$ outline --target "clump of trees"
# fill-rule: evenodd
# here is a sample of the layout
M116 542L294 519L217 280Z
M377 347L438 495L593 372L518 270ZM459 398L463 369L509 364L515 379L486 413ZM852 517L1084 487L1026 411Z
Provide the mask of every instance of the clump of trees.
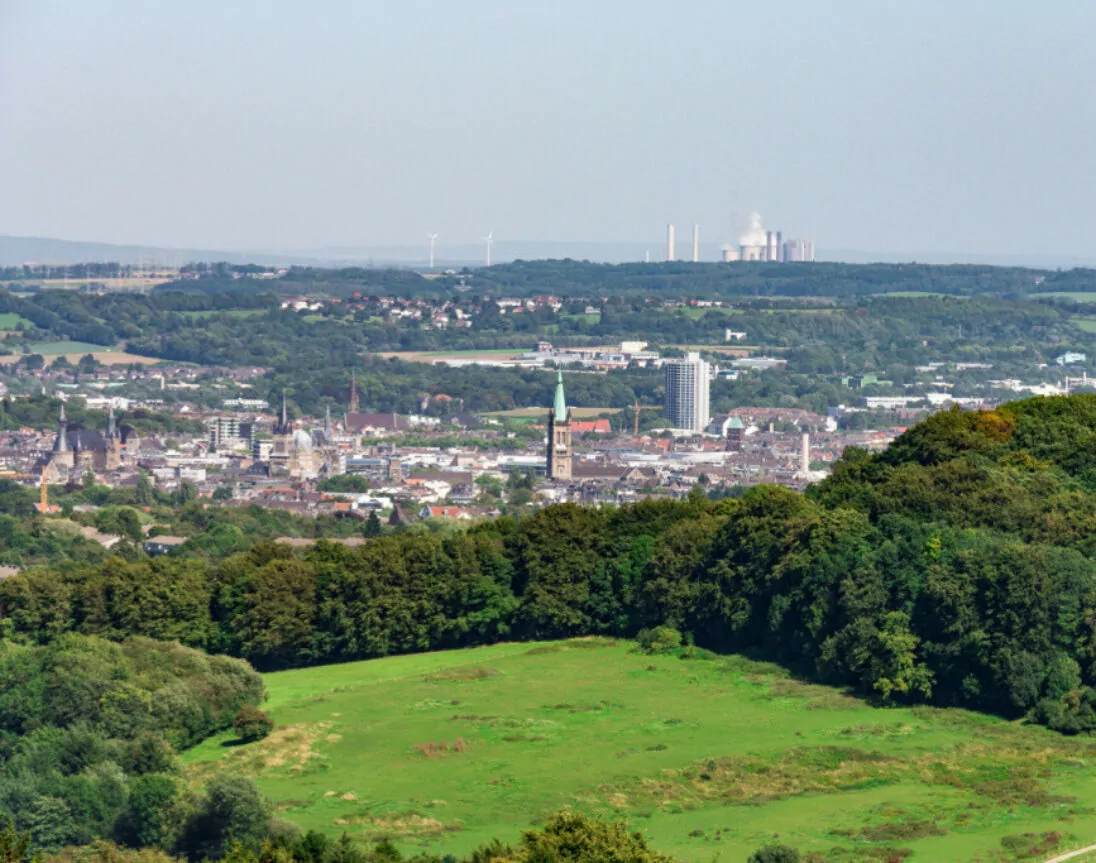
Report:
M131 846L148 846L198 859L223 850L232 836L264 835L272 813L250 780L225 775L215 778L202 793L194 793L182 779L177 752L230 725L243 706L258 704L266 696L260 676L239 659L205 654L182 645L135 637L119 644L70 631L38 646L0 640L0 823L12 824L0 837L5 859L52 852L106 837Z

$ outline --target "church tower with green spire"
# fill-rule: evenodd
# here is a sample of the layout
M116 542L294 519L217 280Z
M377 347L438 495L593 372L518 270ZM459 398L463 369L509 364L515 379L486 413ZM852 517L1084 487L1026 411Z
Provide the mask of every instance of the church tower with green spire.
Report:
M562 371L558 371L553 407L548 412L547 478L554 480L570 480L572 475L573 447L572 443L571 412L566 403Z

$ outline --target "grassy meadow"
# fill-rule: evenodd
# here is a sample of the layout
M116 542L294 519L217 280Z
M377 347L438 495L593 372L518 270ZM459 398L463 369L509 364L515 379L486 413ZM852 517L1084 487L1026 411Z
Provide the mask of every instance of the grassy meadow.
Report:
M751 851L771 840L785 842L835 861L901 860L948 861L1046 860L1070 848L1096 841L1096 743L961 710L878 708L839 690L797 681L778 667L735 657L696 659L643 655L627 642L580 640L566 642L501 645L267 674L268 708L279 727L264 741L237 747L227 734L186 753L193 782L223 768L254 776L285 818L309 828L371 840L390 836L404 851L464 852L496 835L508 840L562 806L628 820L659 849L691 861L745 861Z

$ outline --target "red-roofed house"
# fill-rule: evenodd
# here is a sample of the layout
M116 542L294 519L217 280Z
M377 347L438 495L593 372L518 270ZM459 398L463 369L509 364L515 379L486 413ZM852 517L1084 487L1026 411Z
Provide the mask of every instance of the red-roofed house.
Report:
M571 426L572 433L612 434L612 429L608 419L602 418L589 421L572 421Z

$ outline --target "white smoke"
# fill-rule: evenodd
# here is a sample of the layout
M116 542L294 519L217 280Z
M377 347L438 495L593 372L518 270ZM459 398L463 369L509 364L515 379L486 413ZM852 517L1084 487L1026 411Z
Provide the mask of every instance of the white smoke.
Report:
M765 232L761 215L755 211L750 213L748 228L739 236L739 244L742 246L764 246L767 242L767 236Z

